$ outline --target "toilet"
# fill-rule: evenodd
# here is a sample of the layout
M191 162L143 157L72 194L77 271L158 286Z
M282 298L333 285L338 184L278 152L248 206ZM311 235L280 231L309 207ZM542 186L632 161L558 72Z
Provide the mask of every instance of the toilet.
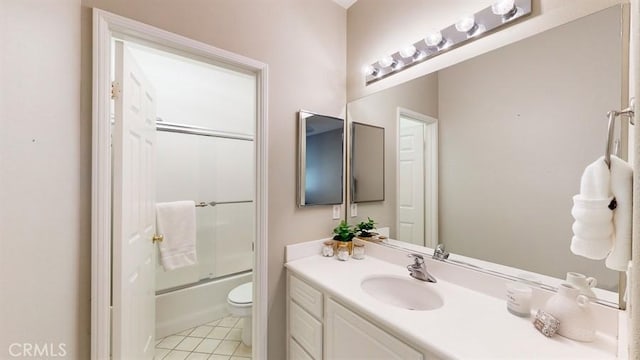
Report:
M227 301L228 309L232 315L243 318L242 341L245 345L250 347L252 343L252 292L253 282L247 282L232 289L228 294Z

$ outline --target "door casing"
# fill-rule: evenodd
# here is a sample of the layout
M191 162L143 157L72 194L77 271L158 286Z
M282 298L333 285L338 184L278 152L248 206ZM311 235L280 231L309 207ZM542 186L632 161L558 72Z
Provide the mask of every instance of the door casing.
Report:
M111 175L111 88L110 67L112 55L111 41L114 33L139 41L156 44L216 62L223 62L256 74L257 81L257 118L255 144L256 157L256 187L254 268L253 335L253 358L262 359L267 357L267 338L258 334L267 334L267 301L268 297L267 278L267 200L268 178L267 174L268 144L267 92L268 68L266 64L136 21L98 9L93 9L93 59L92 128L92 222L91 241L92 245L91 321L91 359L109 359L111 343L111 237Z

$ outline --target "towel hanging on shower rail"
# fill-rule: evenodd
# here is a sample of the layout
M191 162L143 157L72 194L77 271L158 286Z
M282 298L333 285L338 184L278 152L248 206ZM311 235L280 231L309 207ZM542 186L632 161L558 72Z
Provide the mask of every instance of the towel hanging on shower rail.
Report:
M156 217L157 233L162 234L164 238L163 242L159 243L160 257L161 262L165 270L173 270L182 267L197 264L196 243L196 226L195 205L195 201L175 201L177 202L156 203Z

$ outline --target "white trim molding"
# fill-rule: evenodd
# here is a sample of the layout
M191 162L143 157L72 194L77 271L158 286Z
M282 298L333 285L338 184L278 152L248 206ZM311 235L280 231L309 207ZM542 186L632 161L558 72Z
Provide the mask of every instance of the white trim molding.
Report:
M253 330L253 358L264 360L267 356L267 327L268 311L267 262L268 246L267 242L268 176L268 95L268 67L264 63L136 21L97 9L93 9L93 42L92 181L92 262L91 309L91 360L109 359L111 350L111 200L111 164L110 85L111 40L115 32L119 36L158 45L216 62L221 62L255 74L257 78L257 119L255 149L256 161L256 187L254 275Z
M634 170L633 181L633 193L632 256L628 272L627 287L627 313L629 325L627 329L628 359L640 359L640 214L640 178L640 100L640 67L639 63L640 57L640 0L630 0L630 26L629 79L630 89L629 96L636 99L634 106L634 126L630 125L630 132L634 138L629 149ZM618 290L622 292L623 288Z

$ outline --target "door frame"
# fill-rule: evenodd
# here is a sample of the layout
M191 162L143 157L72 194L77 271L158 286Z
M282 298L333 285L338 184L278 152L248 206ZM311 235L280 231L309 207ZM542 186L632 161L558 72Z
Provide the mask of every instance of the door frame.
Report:
M399 187L400 177L400 172L398 166L400 158L400 143L399 141L401 117L407 117L413 120L419 121L425 123L424 170L435 175L428 178L424 178L425 189L424 194L424 215L425 237L428 233L430 242L425 241L423 246L435 248L438 243L438 120L434 118L405 108L397 107L396 126L396 201L395 209L396 219L396 229L399 229L399 207L397 202L400 197Z
M253 358L260 359L267 357L267 338L258 334L266 334L268 310L267 266L268 252L267 242L268 138L267 96L268 66L258 61L136 21L98 9L93 8L93 54L92 133L92 174L91 287L91 359L109 359L111 344L111 200L112 196L111 185L111 85L110 66L112 53L111 42L114 33L157 44L218 62L222 62L255 73L257 80L257 118L255 142L256 176L255 239L253 280Z

